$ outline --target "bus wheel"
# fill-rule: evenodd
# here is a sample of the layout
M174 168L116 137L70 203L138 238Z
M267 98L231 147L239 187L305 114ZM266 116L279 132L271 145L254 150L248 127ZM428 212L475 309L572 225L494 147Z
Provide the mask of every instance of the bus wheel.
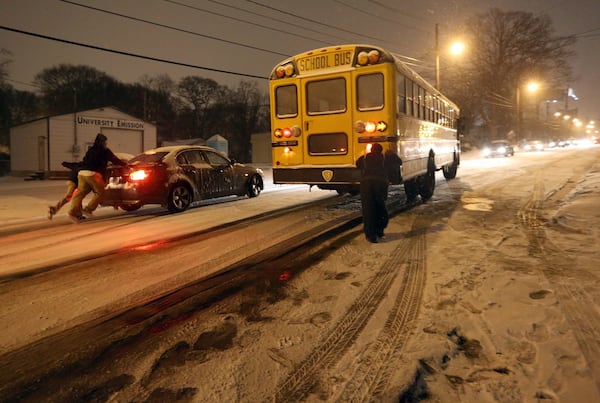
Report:
M346 186L341 186L335 187L335 189L338 194L339 195L350 194L351 196L355 196L359 194L360 192L360 187L355 185L348 185Z
M428 169L426 174L420 177L419 189L419 193L423 201L424 202L430 199L433 195L435 187L435 164L433 156L429 156Z
M412 180L404 181L404 187L406 195L407 202L410 203L414 202L418 194L418 188L417 183L415 179L410 179Z
M454 162L451 164L443 166L442 172L443 171L444 178L448 180L453 179L456 177L458 165Z
M445 179L448 180L453 179L456 177L458 165L458 162L455 154L452 164L446 165L443 166L442 171Z

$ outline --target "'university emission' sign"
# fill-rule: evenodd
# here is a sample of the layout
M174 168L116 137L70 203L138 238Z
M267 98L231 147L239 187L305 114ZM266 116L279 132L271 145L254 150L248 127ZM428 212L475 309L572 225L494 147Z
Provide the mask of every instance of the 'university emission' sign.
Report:
M140 121L135 121L120 119L89 117L78 115L76 121L78 125L94 126L114 128L123 129L144 129L144 123Z

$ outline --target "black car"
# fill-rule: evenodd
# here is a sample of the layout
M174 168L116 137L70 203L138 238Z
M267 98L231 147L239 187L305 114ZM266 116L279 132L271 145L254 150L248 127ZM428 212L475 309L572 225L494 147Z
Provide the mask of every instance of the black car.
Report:
M127 166L122 167L116 166L109 167L107 175L108 180L103 198L102 205L115 207L128 211L136 210L147 204L159 204L173 212L180 212L185 210L195 201L233 195L253 197L258 196L264 187L264 176L261 169L237 163L212 148L203 146L169 146L149 150L129 160Z
M514 155L514 149L512 145L508 141L500 140L496 140L491 142L491 144L486 147L484 147L483 152L483 157L491 157L502 156L506 157Z

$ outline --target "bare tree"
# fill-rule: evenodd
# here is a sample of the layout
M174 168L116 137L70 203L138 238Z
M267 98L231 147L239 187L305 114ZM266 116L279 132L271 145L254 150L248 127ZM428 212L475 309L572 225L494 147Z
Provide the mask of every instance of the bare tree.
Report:
M120 98L116 94L124 86L106 74L90 66L62 64L45 70L36 75L34 82L40 87L47 114L59 114L111 105L114 99Z
M235 158L242 161L251 161L251 135L256 132L263 131L268 129L268 95L265 93L261 93L255 81L241 81L238 86L234 91L230 91L224 111L227 130L226 136L230 141L230 154Z
M12 56L11 52L6 49L2 48L0 48L0 86L4 85L5 82L8 76L8 66L12 61L9 56Z
M474 16L467 20L465 31L469 38L469 55L465 62L455 69L452 81L445 80L447 94L461 105L469 105L470 111L466 113L474 120L482 120L489 131L487 136L491 138L504 135L513 129L517 118L516 103L517 89L524 85L527 80L534 79L548 89L567 86L571 71L568 61L572 53L571 47L575 42L575 36L555 36L551 20L547 16L518 11L505 12L494 8L483 14Z
M186 76L179 81L178 88L178 95L187 102L191 111L192 119L192 132L189 137L197 136L206 137L211 133L206 133L209 122L209 118L207 111L217 103L222 100L226 89L213 80L197 76Z

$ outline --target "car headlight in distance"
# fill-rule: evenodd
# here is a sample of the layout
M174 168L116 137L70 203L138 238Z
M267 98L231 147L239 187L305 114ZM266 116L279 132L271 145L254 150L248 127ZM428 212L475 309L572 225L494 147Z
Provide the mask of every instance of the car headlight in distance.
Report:
M504 154L506 151L506 147L500 146L502 147L499 147L497 151L498 151L498 153Z
M491 150L488 148L484 148L482 152L484 156L489 156L491 154Z

